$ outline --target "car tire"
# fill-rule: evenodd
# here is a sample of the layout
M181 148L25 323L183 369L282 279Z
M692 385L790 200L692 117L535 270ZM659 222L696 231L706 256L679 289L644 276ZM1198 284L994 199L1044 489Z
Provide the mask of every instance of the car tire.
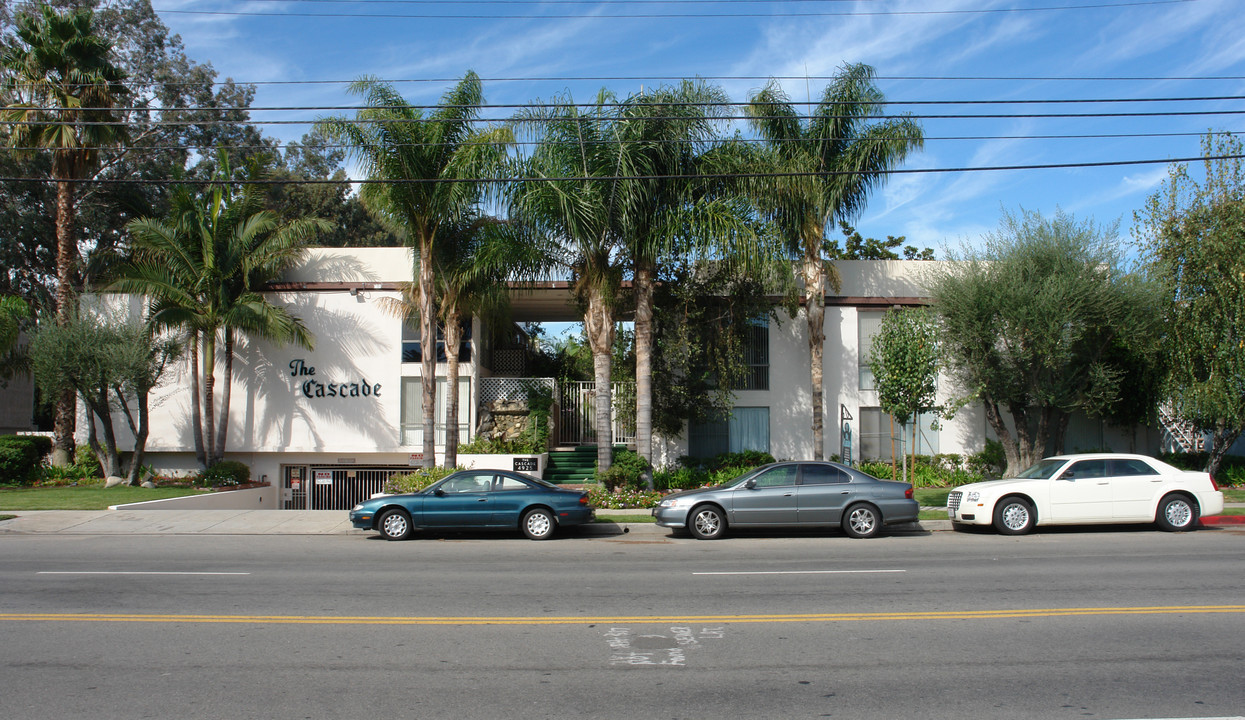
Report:
M694 537L701 540L709 540L721 538L725 533L727 525L723 512L717 507L710 505L702 505L693 508L688 517L687 528Z
M394 508L383 512L377 520L377 528L382 536L387 540L394 541L400 541L409 539L414 531L410 515L403 510Z
M879 510L872 505L865 503L860 503L848 507L844 513L841 525L843 532L850 537L859 539L874 537L879 533L882 525L882 519Z
M537 508L529 511L522 517L521 527L526 537L532 540L545 540L550 538L556 528L556 522L554 516L549 510L542 508Z
M993 519L993 525L1000 534L1009 535L1022 535L1031 532L1036 522L1036 515L1032 504L1024 498L1016 497L1009 497L1001 500L996 504Z
M1166 497L1160 502L1155 522L1162 530L1170 532L1190 531L1196 529L1199 517L1199 512L1197 504L1185 495L1174 494Z

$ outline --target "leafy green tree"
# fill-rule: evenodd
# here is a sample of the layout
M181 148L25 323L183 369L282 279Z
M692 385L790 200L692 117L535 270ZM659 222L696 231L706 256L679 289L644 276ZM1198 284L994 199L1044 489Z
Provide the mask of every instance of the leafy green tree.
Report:
M110 61L111 44L98 35L93 28L93 14L88 10L60 13L43 4L35 14L18 14L15 41L6 47L0 60L6 70L5 95L8 101L2 115L9 125L8 144L27 152L39 147L50 151L50 176L56 186L55 221L57 282L56 305L58 322L65 324L74 314L75 270L80 259L75 228L77 182L89 176L97 164L99 147L120 142L126 135L123 125L117 124L112 108L129 93L123 82L126 74ZM64 464L73 451L74 397L68 391L57 401L54 460Z
M910 424L913 440L911 445L912 461L911 467L915 478L916 420L919 413L936 409L936 383L940 362L939 330L936 321L925 308L912 309L890 309L884 315L878 333L874 336L870 356L871 370L874 377L881 409L904 426Z
M263 208L265 188L255 183L263 179L267 169L256 159L235 178L226 157L222 157L217 182L200 194L183 185L175 193L168 219L136 219L129 226L134 239L135 260L122 269L111 290L149 296L151 303L149 318L155 329L180 329L187 334L191 368L193 429L197 458L206 468L223 458L227 437L235 341L238 333L280 344L293 342L310 350L315 340L300 319L262 295L262 288L300 260L310 242L329 227L324 220L304 218L286 220ZM218 411L215 391L218 341L223 343L224 379Z
M1211 133L1203 139L1203 173L1200 182L1183 163L1173 166L1163 187L1149 198L1143 210L1136 213L1137 240L1152 272L1163 284L1168 295L1163 311L1168 374L1165 388L1178 413L1212 436L1206 471L1214 473L1245 426L1245 170L1242 166L1242 143L1235 135Z
M1018 215L1005 214L997 230L986 235L982 249L964 249L929 276L929 291L943 330L941 339L947 366L963 388L983 404L987 421L1002 443L1007 459L1007 473L1017 473L1043 456L1050 445L1061 451L1070 414L1079 411L1092 416L1108 414L1120 398L1122 376L1127 365L1119 361L1117 338L1151 338L1159 331L1160 307L1157 286L1125 270L1118 246L1115 226L1101 226L1058 211L1052 219L1023 209Z
M883 241L872 238L863 238L857 230L845 221L839 221L840 229L844 237L844 247L840 248L837 240L830 241L827 254L831 259L854 260L935 260L934 251L929 248L920 248L905 244L905 236L889 236Z
M810 360L813 445L814 459L824 458L824 334L825 296L830 286L838 287L838 277L830 263L827 233L833 222L850 220L862 211L871 191L888 178L888 172L924 143L920 126L908 117L882 119L884 97L873 81L874 69L866 64L846 65L826 88L807 121L774 80L751 98L747 109L752 125L769 146L761 167L771 175L756 183L751 193L766 219L773 224L786 243L788 255L798 263L797 273L803 284Z
M2 296L0 300L0 388L18 371L25 369L25 358L18 345L19 337L30 317L29 305L20 298L13 296Z
M435 466L436 309L435 246L442 227L463 220L478 209L485 186L478 179L491 176L501 164L512 135L508 129L496 128L478 131L474 127L483 99L483 85L475 72L470 72L443 96L437 109L428 114L406 102L392 87L374 78L364 78L351 84L351 92L364 98L365 106L354 119L326 118L316 125L325 136L348 142L372 183L365 185L360 195L365 205L390 232L397 231L415 250L420 326L423 432L423 452L425 467Z
M88 412L88 443L107 476L121 476L125 471L130 485L138 484L149 430L149 396L170 364L181 352L176 342L156 339L141 325L90 317L71 318L66 324L42 323L31 341L30 352L35 380L46 397L57 397L65 391L74 393L82 398ZM124 416L135 442L128 471L123 470L113 418L115 411Z

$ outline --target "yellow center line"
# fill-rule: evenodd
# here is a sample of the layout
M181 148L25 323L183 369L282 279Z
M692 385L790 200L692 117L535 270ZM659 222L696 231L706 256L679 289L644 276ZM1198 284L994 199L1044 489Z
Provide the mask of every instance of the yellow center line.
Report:
M267 615L209 615L0 612L0 621L180 623L328 624L349 625L428 625L451 626L478 625L556 625L631 624L848 622L877 621L979 620L1129 615L1226 614L1245 613L1245 605L1194 605L1182 606L1108 607L853 613L813 614L589 616L501 616L495 617L449 616L333 616Z

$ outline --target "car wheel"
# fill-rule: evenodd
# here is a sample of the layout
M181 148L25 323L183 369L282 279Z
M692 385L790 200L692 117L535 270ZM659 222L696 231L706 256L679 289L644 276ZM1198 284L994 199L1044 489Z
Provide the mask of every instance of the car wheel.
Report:
M381 534L385 539L393 541L407 540L412 534L412 524L410 516L404 511L400 509L391 509L386 511L378 518L377 526Z
M1035 512L1031 504L1026 499L1016 497L1002 499L995 507L993 524L998 532L1005 535L1020 535L1029 533L1034 527L1036 519Z
M693 509L689 515L688 529L695 538L703 540L716 539L722 537L726 529L726 522L722 511L713 506L703 505Z
M542 508L535 508L524 515L521 523L524 534L531 540L545 540L552 536L556 525L554 518L550 511Z
M879 511L871 505L865 504L857 504L848 508L842 522L842 528L845 534L853 538L870 538L877 535L882 525Z
M1160 502L1156 519L1157 526L1166 531L1186 531L1196 528L1199 515L1197 505L1187 497L1182 495L1172 495L1165 498Z

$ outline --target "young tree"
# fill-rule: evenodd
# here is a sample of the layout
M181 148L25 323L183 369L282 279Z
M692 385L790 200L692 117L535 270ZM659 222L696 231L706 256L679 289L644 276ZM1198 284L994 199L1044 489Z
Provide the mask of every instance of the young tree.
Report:
M35 380L46 396L53 397L67 391L81 396L88 412L88 443L107 476L119 476L126 473L129 484L138 485L149 428L149 396L168 366L181 352L176 342L157 340L140 325L89 317L73 318L66 324L43 323L31 341L30 352ZM115 411L122 413L135 440L128 472L123 469L113 418Z
M1168 295L1164 306L1165 350L1168 357L1166 389L1178 413L1212 436L1206 472L1216 472L1225 454L1245 428L1245 170L1242 166L1242 142L1231 134L1209 134L1203 139L1204 175L1200 183L1183 163L1172 167L1164 187L1148 199L1144 209L1136 213L1137 240L1153 274L1162 282Z
M1073 411L1102 416L1118 401L1124 367L1112 351L1118 337L1143 338L1157 333L1160 314L1156 286L1125 270L1116 240L1116 228L1077 219L1059 210L1052 219L1023 209L1018 215L1005 214L998 230L986 235L982 250L966 249L928 277L930 294L942 327L942 342L948 367L961 386L983 404L987 420L1004 447L1009 475L1020 471L1042 457L1049 445L1061 451L1068 420Z
M862 211L871 191L888 179L888 172L924 143L920 125L908 118L881 119L885 107L883 94L873 83L874 69L864 63L845 66L825 91L807 121L775 81L753 96L747 108L753 126L770 147L764 168L773 176L763 178L753 192L766 218L778 228L803 280L810 361L811 403L814 460L824 458L824 390L823 373L825 297L829 285L837 287L837 278L828 256L827 232L833 222L850 220Z
M917 425L915 421L919 413L936 409L936 384L940 354L938 324L925 308L899 310L893 308L885 313L878 333L874 336L870 354L871 369L875 379L881 409L902 425L912 422L911 429L913 440L910 446L914 479Z

